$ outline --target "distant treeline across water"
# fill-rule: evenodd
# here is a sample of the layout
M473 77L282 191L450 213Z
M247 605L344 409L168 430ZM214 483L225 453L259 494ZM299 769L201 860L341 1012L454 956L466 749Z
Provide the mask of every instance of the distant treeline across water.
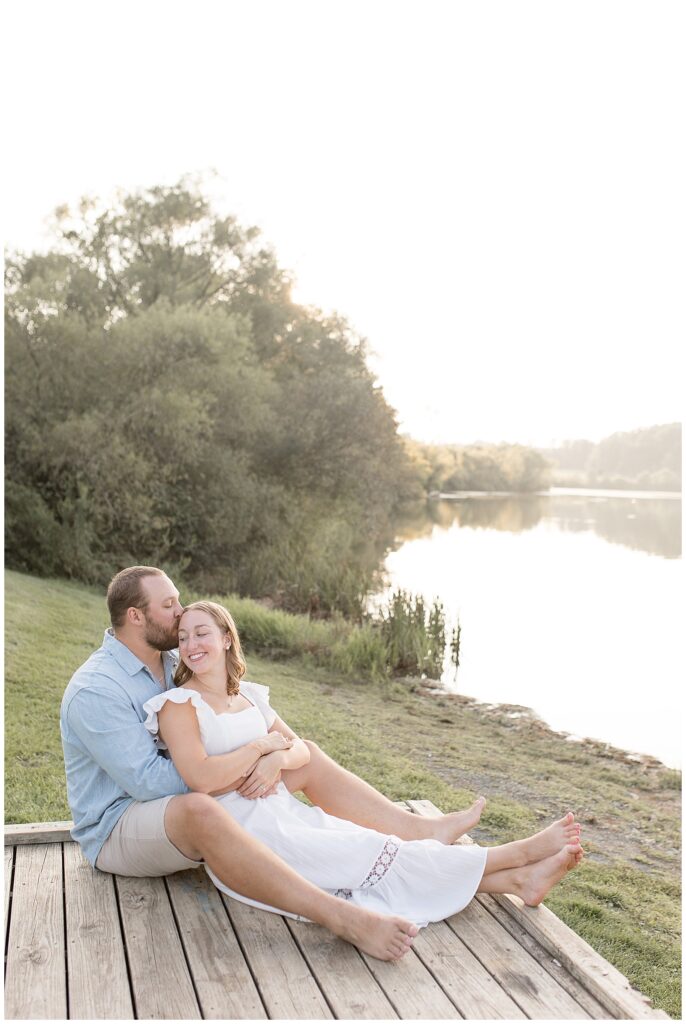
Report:
M680 491L682 484L682 428L679 422L626 432L616 433L596 443L585 440L570 440L555 448L539 450L553 466L553 485L582 487L668 491Z

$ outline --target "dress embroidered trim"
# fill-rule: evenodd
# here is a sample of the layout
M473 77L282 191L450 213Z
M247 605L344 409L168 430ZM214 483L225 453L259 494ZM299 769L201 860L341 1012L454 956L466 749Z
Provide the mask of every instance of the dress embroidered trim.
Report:
M390 837L386 841L382 850L369 873L359 887L361 889L370 888L379 882L385 875L392 865L396 855L400 847L400 842ZM353 899L353 890L344 888L339 888L332 893L337 897L347 900Z
M390 837L385 843L382 850L369 873L359 888L368 888L378 883L385 875L393 863L396 855L400 847L400 842Z

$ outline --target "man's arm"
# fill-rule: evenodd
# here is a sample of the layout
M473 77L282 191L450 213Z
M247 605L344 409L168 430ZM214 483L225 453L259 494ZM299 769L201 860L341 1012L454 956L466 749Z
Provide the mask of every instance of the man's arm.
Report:
M85 687L72 698L66 713L67 723L96 763L127 793L138 801L154 800L171 794L184 794L189 790L171 761L159 755L153 739L131 705L114 695Z

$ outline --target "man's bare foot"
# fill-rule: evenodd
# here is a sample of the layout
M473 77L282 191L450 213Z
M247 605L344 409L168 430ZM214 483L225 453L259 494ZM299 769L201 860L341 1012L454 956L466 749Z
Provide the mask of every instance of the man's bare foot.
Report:
M449 813L432 821L435 827L433 837L447 845L453 844L479 822L486 800L481 795L469 808L463 811Z
M574 819L573 812L568 812L565 816L538 833L526 839L519 841L524 858L523 864L530 864L552 856L561 850L564 846L580 844L580 835L581 827Z
M554 855L529 866L523 869L523 877L519 893L527 906L536 906L540 904L552 887L560 881L567 873L578 865L583 857L583 849L576 845L569 844L565 846Z
M334 932L366 953L381 960L397 960L406 954L419 930L416 925L398 917L386 916L345 903L341 908L340 922L329 925Z

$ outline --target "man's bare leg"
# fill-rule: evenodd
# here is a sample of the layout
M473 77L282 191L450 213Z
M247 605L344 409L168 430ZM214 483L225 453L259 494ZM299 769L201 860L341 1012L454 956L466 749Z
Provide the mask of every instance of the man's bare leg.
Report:
M444 815L440 818L433 819L414 814L399 807L357 776L343 768L330 758L313 741L305 740L310 752L310 762L301 768L282 772L282 780L291 792L303 791L311 802L330 814L405 840L433 838L450 845L477 824L486 801L481 797L467 810Z
M203 859L218 878L232 889L252 899L308 918L322 925L371 955L383 960L397 959L407 952L418 930L416 926L398 917L384 916L361 908L324 892L300 876L275 854L236 823L222 806L209 796L193 793L171 799L165 813L165 830L170 841L186 856L196 860Z

